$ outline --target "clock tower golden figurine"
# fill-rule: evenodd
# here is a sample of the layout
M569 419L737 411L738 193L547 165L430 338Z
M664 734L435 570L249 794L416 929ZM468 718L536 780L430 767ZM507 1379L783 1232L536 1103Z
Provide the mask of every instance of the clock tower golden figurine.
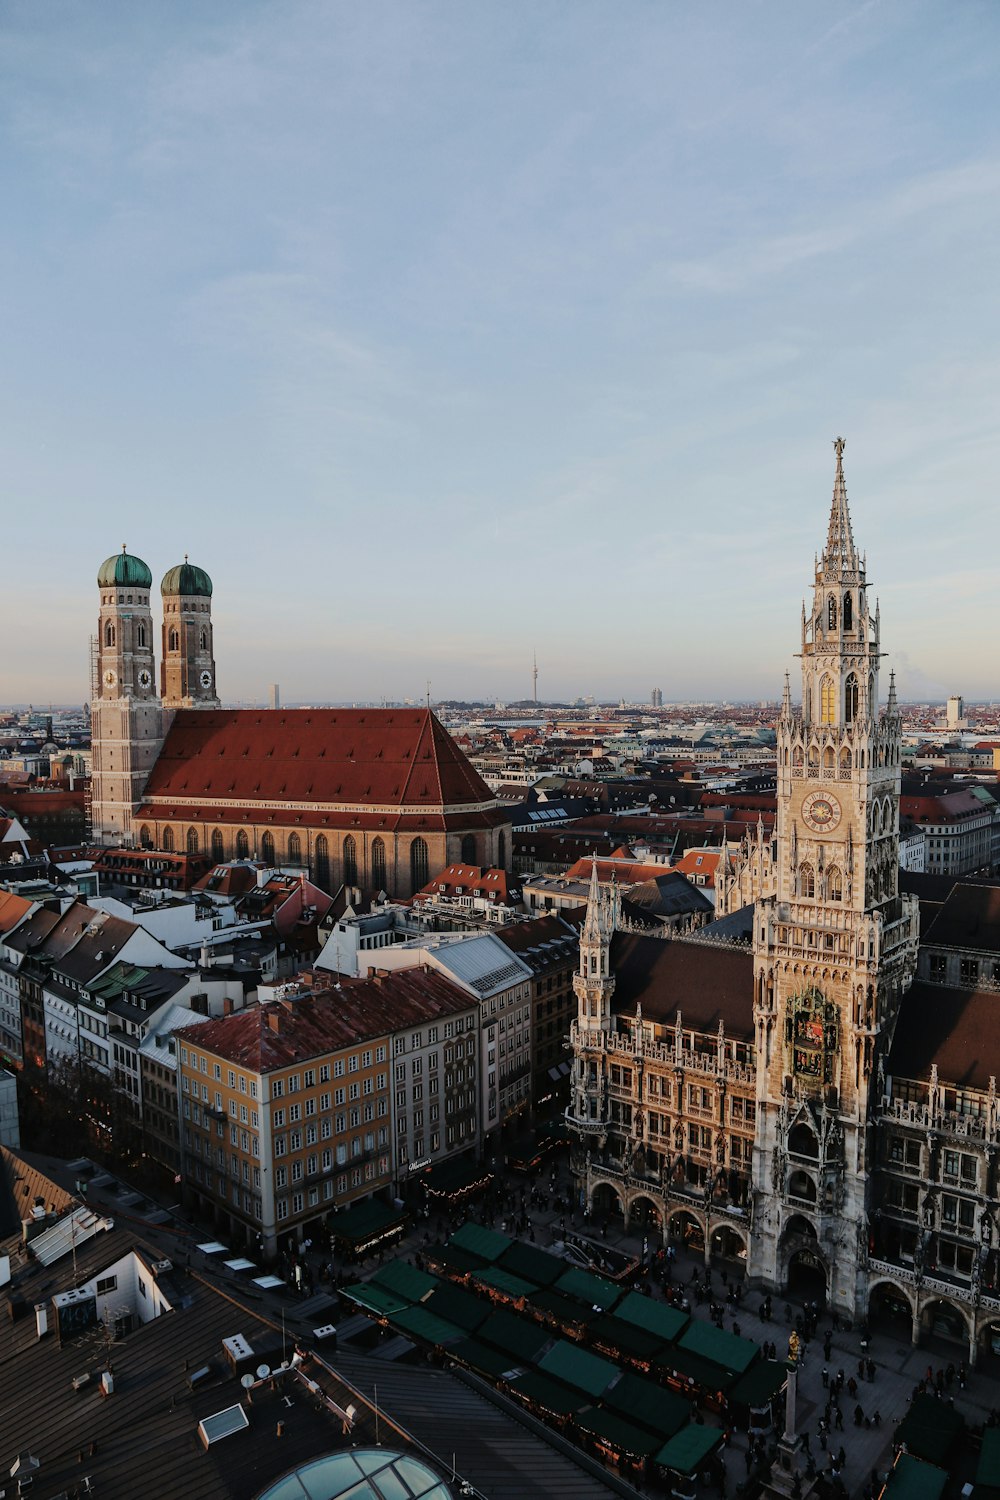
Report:
M898 891L898 815L900 784L901 722L892 679L885 708L879 702L880 615L869 608L865 558L855 548L843 471L844 441L837 438L835 481L826 545L814 568L812 608L803 607L801 627L802 703L794 708L787 676L777 731L777 825L772 887L756 905L754 929L754 1015L758 1097L752 1197L751 1276L767 1286L822 1300L852 1320L863 1311L869 1228L872 1124L882 1062L892 1036L899 1000L915 971L918 934L917 900Z

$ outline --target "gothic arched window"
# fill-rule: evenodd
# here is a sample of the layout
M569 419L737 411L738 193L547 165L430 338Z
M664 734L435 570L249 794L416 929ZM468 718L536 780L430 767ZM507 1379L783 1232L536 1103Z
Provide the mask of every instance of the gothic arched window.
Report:
M812 899L815 895L815 876L811 864L805 863L799 867L799 894L803 897Z
M161 840L162 849L167 852L173 852L174 848L174 838L173 831L169 826L164 828Z
M197 827L191 826L188 830L186 840L186 846L188 854L197 854L199 851L199 833Z
M835 768L835 753L832 746L827 746L823 753L823 762L824 770L831 771Z
M851 593L845 593L843 600L843 609L842 613L843 625L844 630L849 632L853 627L853 603Z
M466 865L475 865L476 861L476 841L474 835L468 834L462 838L461 853L461 862Z
M377 891L386 890L386 851L384 842L381 837L376 837L372 842L370 854L371 864L371 882Z
M147 643L146 640L146 631L144 623L138 622L136 629L136 643L139 648L145 648Z
M204 652L208 650L208 633L206 628L202 627L200 634L200 650Z
M112 648L115 644L115 626L110 621L106 623L105 632L105 645Z
M315 841L314 850L316 881L321 888L328 891L330 884L329 842L325 834L319 834Z
M249 839L245 830L241 829L237 832L236 841L236 858L240 860L245 860L249 858Z
M270 866L273 866L275 862L275 845L274 838L270 831L265 831L262 837L261 844L261 856L264 862Z
M498 835L497 846L497 864L499 869L506 869L506 838L505 834L502 830Z
M342 856L343 879L346 884L356 885L358 876L357 853L357 844L353 835L347 835L343 841Z
M171 627L168 633L168 650L172 652L179 650L179 633L175 627Z
M223 833L217 828L213 830L211 837L211 851L213 859L216 863L222 863L225 854Z
M852 672L848 677L845 684L845 723L853 723L857 717L859 702L859 689L857 677Z
M428 880L428 847L426 841L420 837L416 837L412 842L410 848L410 864L411 894L421 890Z
M838 866L834 865L828 870L827 881L828 895L830 900L834 902L840 902L842 899L842 879Z
M826 675L822 678L820 695L821 699L820 721L824 724L836 724L836 698L834 682L830 676Z
M828 600L828 630L835 631L837 627L837 603L835 598L832 594Z
M139 837L140 847L147 849L152 848L152 841L149 826L145 824L140 826Z
M289 835L287 847L287 859L290 864L297 865L301 863L301 841L300 836L294 832Z

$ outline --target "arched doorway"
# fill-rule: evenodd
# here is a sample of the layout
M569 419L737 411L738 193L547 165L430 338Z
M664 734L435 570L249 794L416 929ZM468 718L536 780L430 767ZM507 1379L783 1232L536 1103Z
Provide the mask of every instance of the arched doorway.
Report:
M711 1254L730 1261L737 1261L746 1262L746 1244L740 1233L727 1224L718 1227L712 1231L710 1239Z
M907 1296L897 1287L891 1283L884 1282L872 1287L869 1298L869 1323L892 1331L896 1336L901 1338L909 1335L912 1330L913 1309Z
M1000 1320L994 1320L985 1324L979 1331L978 1340L979 1351L978 1364L995 1376L1000 1370Z
M630 1222L638 1228L660 1231L662 1222L662 1215L658 1206L650 1197L640 1196L633 1199L630 1205L629 1212Z
M921 1330L923 1334L930 1335L965 1346L968 1342L969 1332L965 1317L954 1305L942 1299L933 1299L926 1303L921 1312Z
M622 1220L624 1216L623 1204L618 1192L610 1183L604 1182L596 1184L591 1196L591 1208L593 1216L599 1220L614 1219Z
M676 1244L682 1244L692 1252L704 1253L704 1228L695 1215L685 1210L679 1210L671 1214L668 1221L668 1238Z
M827 1291L827 1271L822 1259L816 1251L808 1248L800 1248L793 1252L789 1260L786 1281L786 1294L804 1302L815 1302L821 1307L825 1306Z

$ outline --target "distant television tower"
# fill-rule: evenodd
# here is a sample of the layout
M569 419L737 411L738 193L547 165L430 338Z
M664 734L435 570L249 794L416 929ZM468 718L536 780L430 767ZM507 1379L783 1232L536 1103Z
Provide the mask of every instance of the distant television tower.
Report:
M533 648L533 701L537 706L538 698L537 686L538 680L537 655Z

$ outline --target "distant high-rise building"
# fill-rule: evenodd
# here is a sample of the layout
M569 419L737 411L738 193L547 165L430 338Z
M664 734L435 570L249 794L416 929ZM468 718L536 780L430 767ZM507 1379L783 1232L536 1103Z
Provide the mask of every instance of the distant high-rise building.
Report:
M946 713L946 729L951 730L957 730L967 727L967 722L964 717L964 702L962 696L954 695L947 698Z
M662 708L663 702L663 697L662 690L658 688L653 688L651 696L651 703L654 708Z
M269 690L269 705L272 710L276 710L280 708L280 689L278 683L271 683Z

